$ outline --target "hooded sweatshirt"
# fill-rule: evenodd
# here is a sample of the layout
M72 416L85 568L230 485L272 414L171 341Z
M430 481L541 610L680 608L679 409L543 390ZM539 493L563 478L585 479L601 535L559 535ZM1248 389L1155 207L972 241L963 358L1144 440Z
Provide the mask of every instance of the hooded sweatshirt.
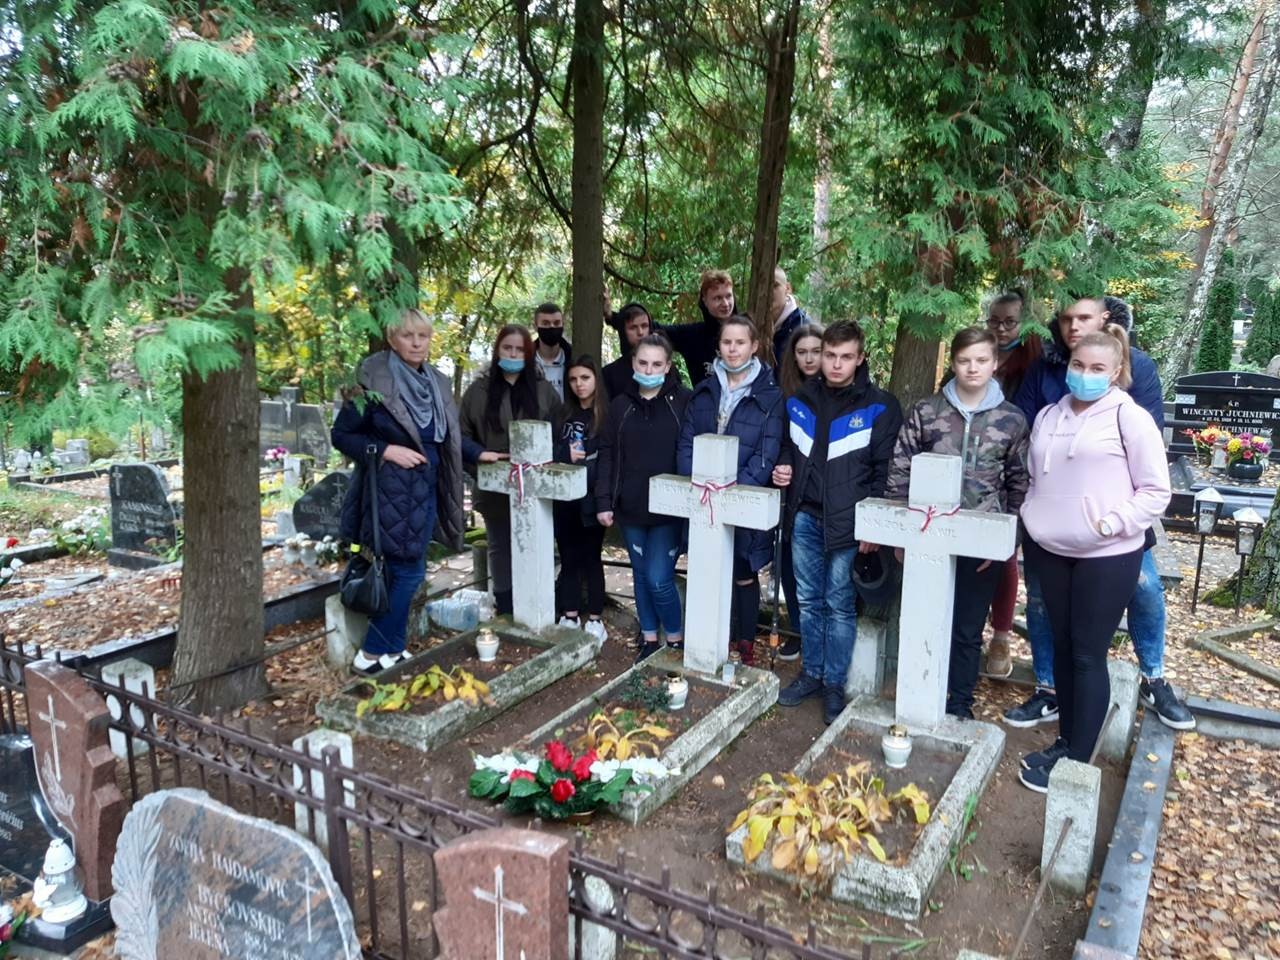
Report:
M947 381L941 392L916 403L909 413L898 436L886 490L887 498L907 500L912 457L923 452L960 456L964 462L962 504L965 509L1015 513L1025 498L1028 485L1027 456L1029 428L1020 410L1006 400L998 383L993 379L988 385L987 392L975 409L969 409L960 401L955 380Z
M691 385L696 386L705 378L711 375L713 361L718 357L718 345L721 321L710 314L704 302L699 298L700 320L692 323L660 326L657 330L667 336L676 351L684 357ZM735 301L734 312L738 309Z
M1125 391L1114 388L1079 414L1074 412L1070 394L1041 412L1033 428L1030 447L1030 489L1020 511L1027 534L1043 549L1062 556L1084 558L1118 555L1143 549L1145 532L1163 513L1172 495L1162 437L1151 418ZM1098 530L1098 522L1103 520L1113 533L1105 535Z

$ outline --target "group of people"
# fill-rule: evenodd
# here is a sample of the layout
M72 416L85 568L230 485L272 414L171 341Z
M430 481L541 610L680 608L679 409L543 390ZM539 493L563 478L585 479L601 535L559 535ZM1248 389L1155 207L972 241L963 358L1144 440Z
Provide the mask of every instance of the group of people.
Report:
M644 305L632 302L611 315L623 356L602 368L592 356L573 356L560 307L546 302L533 310L533 328L512 324L498 331L488 365L454 408L447 379L428 364L431 322L413 309L388 334L389 348L363 362L356 393L344 404L333 427L333 443L357 464L342 531L354 543L368 544L376 506L391 601L352 662L359 673L383 670L403 659L409 603L422 578L429 539L461 547L463 469L508 458L511 421L536 418L553 424L555 460L587 468L587 496L554 506L560 564L556 601L560 621L605 639L603 546L607 528L617 525L630 558L637 618L636 659L683 643L683 612L675 570L687 538L684 520L650 511L649 479L661 473L691 474L693 439L703 433L738 438L738 484L781 488L785 505L779 531L735 531L731 644L751 664L761 603L760 572L775 556L791 622L800 628L777 653L782 660L801 660L800 673L778 696L783 707L820 697L828 724L842 711L855 638L858 592L870 569L891 566L891 552L858 536L855 504L868 497L907 498L912 456L925 451L959 456L963 462L963 508L1019 515L1027 592L1027 622L1037 682L1033 696L1003 714L1007 724L1026 727L1058 720L1059 737L1023 760L1022 782L1042 792L1059 758L1089 759L1109 705L1108 649L1125 609L1142 673L1142 698L1173 728L1188 729L1195 723L1163 678L1164 596L1150 551L1153 527L1170 498L1160 387L1151 358L1128 343L1132 319L1124 302L1102 295L1079 298L1057 312L1050 342L1023 333L1024 298L1014 291L992 300L983 325L961 330L951 342L950 372L941 390L904 413L894 396L871 382L863 329L852 319L816 326L798 306L784 272L775 273L767 343L754 319L738 310L729 274L710 270L701 277L698 322L659 326ZM1000 677L1012 672L1009 639L1020 574L1016 554L1003 562L958 558L946 710L972 719L986 621L993 623L986 671ZM476 491L474 504L486 521L489 569L499 615L512 610L509 504L505 495Z

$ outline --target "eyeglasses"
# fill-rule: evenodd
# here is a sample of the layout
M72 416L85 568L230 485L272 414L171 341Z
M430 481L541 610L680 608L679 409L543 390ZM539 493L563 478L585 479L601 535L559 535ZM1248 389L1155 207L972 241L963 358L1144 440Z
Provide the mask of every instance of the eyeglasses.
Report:
M1001 320L993 318L988 318L986 324L989 328L1009 330L1016 329L1020 323L1020 319L1009 318Z

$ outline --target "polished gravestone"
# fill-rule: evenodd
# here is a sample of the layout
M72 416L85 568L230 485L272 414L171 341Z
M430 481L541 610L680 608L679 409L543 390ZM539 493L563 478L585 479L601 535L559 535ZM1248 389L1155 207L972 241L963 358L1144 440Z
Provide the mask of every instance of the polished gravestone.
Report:
M108 553L109 563L135 569L166 562L160 554L177 543L177 513L169 498L169 489L162 470L149 463L113 464L110 471L110 491L112 546Z
M1173 430L1168 449L1172 453L1194 454L1194 444L1181 430L1187 429L1183 424L1207 425L1214 424L1236 433L1247 431L1264 435L1272 444L1270 460L1280 463L1280 451L1276 446L1276 431L1280 424L1280 379L1255 373L1221 371L1196 374L1179 378L1175 385L1174 419L1181 425Z
M361 951L351 911L318 847L297 833L273 822L239 813L196 790L183 788L156 792L139 801L128 814L112 870L116 889L110 911L117 925L116 953L125 960L219 960L230 957L269 960L359 960Z
M317 465L323 466L327 463L331 447L329 427L324 406L298 402L299 391L298 387L285 387L280 390L279 399L260 401L260 455L275 447L283 447L293 454L299 454L311 457Z
M321 540L325 536L338 537L343 503L351 482L351 475L342 471L335 471L328 474L311 488L294 504L292 518L297 532L305 534L315 540Z

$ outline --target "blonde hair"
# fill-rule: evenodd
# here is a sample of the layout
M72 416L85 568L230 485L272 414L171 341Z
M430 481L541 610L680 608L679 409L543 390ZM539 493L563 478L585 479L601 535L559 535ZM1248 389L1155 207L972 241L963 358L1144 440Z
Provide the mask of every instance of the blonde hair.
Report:
M417 308L407 308L401 311L397 323L387 329L387 335L400 332L410 325L419 323L424 325L433 332L434 328L433 322L424 312Z
M1084 335L1076 344L1073 353L1085 347L1099 347L1111 350L1116 358L1118 365L1119 373L1115 384L1125 391L1132 385L1130 358L1130 347L1127 333L1123 327L1114 323L1106 323L1102 330Z

